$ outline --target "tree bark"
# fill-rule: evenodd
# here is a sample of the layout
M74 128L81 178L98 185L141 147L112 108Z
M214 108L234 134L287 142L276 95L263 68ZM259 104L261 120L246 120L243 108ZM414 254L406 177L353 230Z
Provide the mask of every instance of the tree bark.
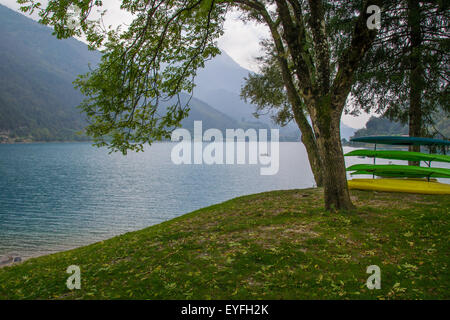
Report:
M355 208L351 201L347 183L345 162L342 147L340 135L340 126L341 114L338 112L330 112L331 106L330 101L325 101L315 108L318 112L314 113L317 142L320 156L323 166L322 170L325 202L325 209L330 211L343 210L351 211Z
M422 115L422 108L421 104L422 102L423 80L423 71L421 55L422 36L420 26L420 9L418 0L408 0L408 23L410 30L411 45L410 68L410 75L409 79L410 85L409 129L409 137L419 137L423 134ZM408 151L420 152L420 145L415 146L410 146ZM421 162L413 161L409 161L409 165L419 166Z
M323 187L323 166L321 161L318 147L314 133L312 128L302 110L301 107L293 107L295 120L301 132L301 140L305 147L307 152L310 165L317 187Z

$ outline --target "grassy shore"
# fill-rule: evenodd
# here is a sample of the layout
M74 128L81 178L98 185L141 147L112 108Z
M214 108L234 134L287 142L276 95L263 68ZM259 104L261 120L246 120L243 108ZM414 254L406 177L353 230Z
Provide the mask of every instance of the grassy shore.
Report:
M28 260L20 265L0 269L0 299L243 299L450 299L449 246L450 196L415 195L353 191L352 198L358 208L357 212L336 214L323 212L322 189L278 191L242 197L196 211L165 223L78 249ZM66 286L66 268L72 264L81 267L81 290L69 291ZM366 267L377 264L381 269L381 290L368 290Z

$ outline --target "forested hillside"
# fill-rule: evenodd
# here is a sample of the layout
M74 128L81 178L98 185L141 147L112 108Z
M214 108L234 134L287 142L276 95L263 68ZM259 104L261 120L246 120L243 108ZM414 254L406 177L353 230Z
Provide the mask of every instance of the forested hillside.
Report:
M99 60L100 54L87 49L86 45L74 39L64 40L58 40L51 34L51 30L5 7L0 5L0 140L35 140L39 141L62 140L81 140L86 138L75 134L84 127L84 118L76 107L82 99L82 95L74 89L72 83L78 74L87 72L89 63L96 64Z
M88 50L85 44L74 39L58 40L51 33L50 29L0 4L0 142L88 140L86 136L77 134L85 127L84 117L77 108L83 98L80 92L74 89L73 82L79 74L87 73L90 64L93 68L100 60L101 53ZM227 128L270 128L267 124L239 120L229 113L234 109L222 106L223 110L214 108L199 99L194 98L190 100L190 116L182 121L182 126L192 131L194 120L202 120L204 129L217 128L223 130ZM220 83L228 82L215 75L216 82L210 82L221 89ZM182 94L181 99L187 104L188 97ZM229 65L225 64L221 68L228 71ZM223 59L214 64L219 68ZM202 77L204 81L208 82L208 77ZM239 87L240 83L234 85Z
M408 135L408 126L399 122L394 122L386 118L382 117L371 117L369 121L367 122L366 127L356 131L354 137L370 136L385 135ZM436 138L450 138L450 120L443 112L440 117L436 117L436 125L428 130L436 133Z

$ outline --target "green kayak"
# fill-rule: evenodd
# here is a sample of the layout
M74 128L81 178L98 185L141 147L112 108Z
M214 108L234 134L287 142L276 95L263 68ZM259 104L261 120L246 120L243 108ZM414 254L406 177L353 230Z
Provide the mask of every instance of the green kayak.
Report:
M417 152L402 151L390 150L382 150L374 151L376 150L358 149L345 154L345 156L354 156L375 158L390 159L397 160L416 161L420 161L433 162L433 161L450 163L450 156L446 155L434 154L428 154Z
M423 167L412 166L402 165L381 165L361 164L357 164L349 167L346 171L356 171L351 174L372 174L377 176L386 177L406 177L417 178L421 177L434 178L450 178L450 169L443 168Z

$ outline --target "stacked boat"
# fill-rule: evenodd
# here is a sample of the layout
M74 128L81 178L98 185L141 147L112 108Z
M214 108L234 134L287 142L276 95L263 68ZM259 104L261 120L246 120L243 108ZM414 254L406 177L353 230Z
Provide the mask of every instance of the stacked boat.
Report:
M358 164L348 167L346 170L351 172L351 176L360 175L372 175L372 179L353 179L348 181L349 189L371 190L391 192L400 192L430 194L450 194L450 185L436 181L436 178L450 178L450 169L431 166L431 162L450 163L450 156L443 154L428 154L420 152L413 152L398 150L377 150L377 146L381 144L404 146L414 145L427 146L431 149L432 146L443 146L445 151L450 145L450 141L437 139L399 136L373 136L371 137L361 137L350 139L354 142L362 142L375 144L374 150L360 149L349 152L344 156L368 157L373 159L373 164ZM420 163L422 162L427 166L421 166L390 164L376 164L376 158L386 159L411 161Z

